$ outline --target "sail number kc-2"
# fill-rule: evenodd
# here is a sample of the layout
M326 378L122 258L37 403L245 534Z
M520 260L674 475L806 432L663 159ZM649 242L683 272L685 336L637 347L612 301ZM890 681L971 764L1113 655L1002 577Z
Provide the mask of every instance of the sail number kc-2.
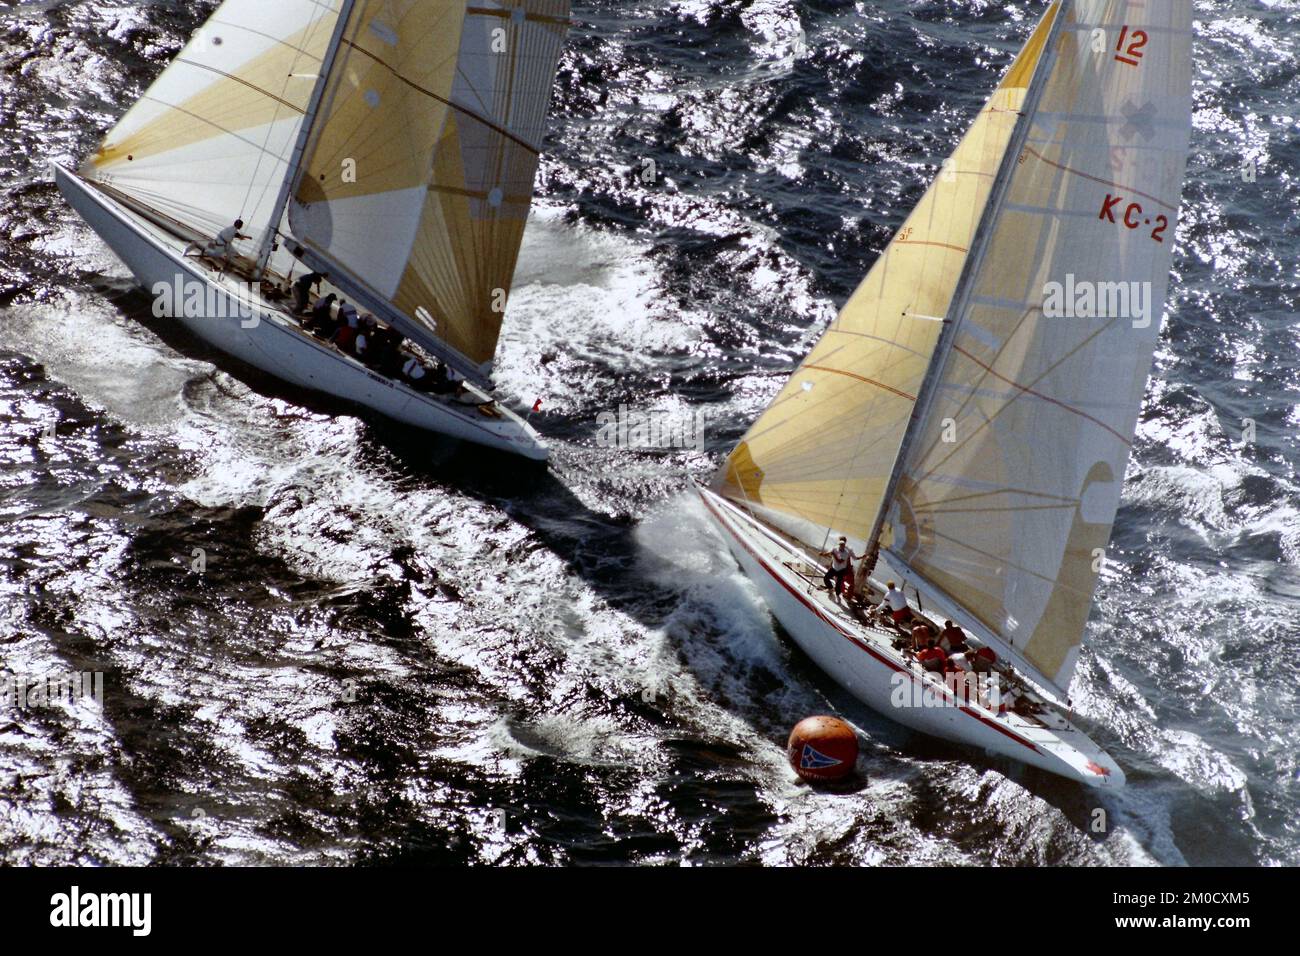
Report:
M1116 213L1125 200L1123 196L1107 193L1098 219L1115 224L1121 224L1132 231L1153 224L1152 218L1144 216L1143 206L1137 202L1130 202L1118 219ZM1159 214L1154 220L1155 227L1150 237L1161 244L1169 223L1168 217Z

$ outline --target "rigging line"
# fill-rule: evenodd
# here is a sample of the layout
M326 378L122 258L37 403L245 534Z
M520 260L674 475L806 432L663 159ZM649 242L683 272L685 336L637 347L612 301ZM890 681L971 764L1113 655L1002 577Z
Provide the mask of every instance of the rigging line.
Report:
M837 501L831 512L831 521L826 530L821 550L825 552L832 529L835 525L850 481L852 476L849 469L846 469ZM870 429L870 420L866 419L858 430L858 443L851 461L855 463L860 460L863 450L863 444ZM864 549L869 550L869 542L864 542ZM852 569L852 561L849 568ZM859 378L861 376L853 376Z
M210 126L225 134L235 137L255 149L261 149L256 142L243 135L240 131L223 126L212 119L189 110L182 106L165 101L145 93L140 100L149 100L167 108L174 110L200 122Z
M820 430L805 431L771 446L767 454L773 458L803 454L815 450L824 445L825 432L828 426L823 425ZM876 444L888 440L895 425L906 419L907 415L896 410L883 429L877 419L876 401L861 406L859 418L876 424ZM751 442L761 440L793 421L797 420L799 416L791 416L773 424L760 433L747 435L745 440ZM824 458L828 466L853 463L844 453ZM846 431L844 427L838 427L835 432Z
M895 348L921 359L928 358L924 354L908 346L901 342L892 340L879 335L874 335L867 332L851 330L837 327L832 323L827 329L819 343L831 334L846 335L878 342L887 347ZM877 302L877 314L880 306Z
M1126 185L1088 174L1052 160L1040 153L1027 143L1024 150L1031 154L1040 161L1070 174L1093 182L1129 192L1147 198L1168 210L1174 212L1178 211L1178 205L1172 205L1156 196Z
M962 495L957 495L949 498L935 499L934 505L957 503L976 499L1009 494L1018 494L1036 498L1054 500L1064 505L1077 503L1081 499L1028 489L1018 488L995 488ZM924 506L913 505L913 510L924 510Z
M985 551L959 539L931 529L930 533L957 546L994 561L999 568L1004 570L1010 568L1052 585L1054 589L1064 589L1080 595L1091 597L1091 591L1085 592L1064 581L1053 578L1027 567L1018 564L1012 561L1005 555ZM1011 638L1003 638L1009 642ZM997 628L990 628L996 632Z
M916 397L879 381L849 371L818 365L808 365L803 368L816 370L851 378L863 383L868 384L889 392L903 399L914 402Z
M257 274L259 278L267 269L272 256L281 224L288 214L294 190L298 189L303 177L308 147L317 128L322 109L328 113L333 104L333 93L327 103L325 97L331 74L336 73L338 53L355 9L355 0L339 0L339 5L307 104L303 120L295 131L294 144L286 164L286 174L280 181L268 221L269 229L264 232L259 245L257 261Z
M802 456L821 450L823 456L817 466L805 466L796 470L788 461L783 472L790 476L789 480L819 478L826 474L833 478L840 468L850 468L856 460L843 451L833 453L824 448L826 435L813 433L785 441L770 448L766 457L770 460ZM870 429L875 435L871 444L876 447L890 440L893 428L881 428L868 413L859 417L874 427ZM895 425L907 417L899 415L889 423ZM840 435L848 429L841 428L831 435L832 439Z
M506 75L503 82L497 88L497 94L499 114L503 119L510 115L510 105L514 101L515 83L518 73L520 57L520 41L522 31L511 31L509 57ZM496 182L502 182L503 166L508 152L504 149L496 151L494 168Z
M834 374L846 375L889 392L908 402L914 409L917 397L879 381L839 369L816 365L805 366ZM964 256L969 253L969 247L949 243L927 240L909 240L905 238L894 238L892 245L909 245L925 247L927 252L932 248L957 253ZM861 460L864 444L871 429L869 418L859 430L857 448L851 460L856 463ZM837 520L851 476L846 472L836 504L831 513L832 527ZM924 254L921 265L922 278L930 269L929 256ZM922 315L918 317L946 323L947 319ZM863 547L870 551L872 545L871 540L866 540ZM831 531L829 526L823 544L824 550ZM883 497L877 507L886 507ZM983 136L988 137L989 131L985 128ZM935 212L932 207L931 212L932 220ZM918 605L921 598L918 591Z
M1031 511L1063 510L1077 508L1078 502L1070 503L1047 504L1041 505L1021 505L1002 507L941 508L912 506L912 514L919 515L923 514L936 515L967 514L1021 513Z
M1112 326L1117 320L1112 318L1107 324L1085 338L1056 362L1049 366L1026 387L1007 379L954 343L953 349L984 368L988 374L1007 382L1021 391L1004 403L991 415L986 415L985 420L977 426L971 434L960 440L950 452L915 479L918 483L929 479L955 455L1025 394L1030 394L1053 403L1092 421L1114 435L1127 446L1131 446L1131 441L1126 440L1111 428L1098 420L1063 403L1034 391L1032 387L1038 384ZM932 441L918 460L924 461L937 447L938 442ZM963 402L959 414L965 409L974 398L974 388ZM998 354L1005 350L1008 341ZM1016 331L1025 325L1023 321Z
M391 73L396 79L412 89L459 112L512 141L529 152L538 155L540 150L502 126L469 108L441 96L423 87L399 73L396 69L379 57L350 40L344 40L345 44L354 51L370 59Z
M796 411L787 418L770 424L760 432L757 426L775 410L800 398L807 390L803 388L804 382L796 382L801 372L809 368L834 372L835 370L809 365L806 358L795 370L760 417L746 432L745 440L757 439L782 426L803 414L811 414L816 411L818 403L814 403L813 407L801 413ZM807 440L806 436L798 436L784 443L782 447L803 440ZM823 358L830 358L847 346L841 346ZM847 378L862 378L851 373L842 372ZM870 399L872 405L879 399ZM882 390L888 386L881 385Z
M179 58L176 62L181 63L196 69L206 71L246 87L277 102L277 115L279 105L295 108L290 103L268 90L238 75L216 67L196 61L183 58Z
M951 358L951 345L955 340L974 282L986 258L996 215L1007 193L1024 143L1030 131L1032 117L1039 105L1056 60L1054 48L1064 16L1072 12L1072 0L1056 0L1045 15L1035 33L1051 18L1042 49L1029 70L1021 113L1013 123L998 162L998 171L983 206L971 243L974 252L965 261L945 312L953 321L942 326L931 363L922 382L911 418L903 433L869 537L874 543L883 532L887 513L892 504L920 429L926 426L931 417L939 383ZM983 130L984 137L992 136L992 129Z
M1026 327L1026 320L1038 308L1030 306L1025 312L995 353L993 360L995 364L1010 345L1022 328ZM954 414L948 416L955 419L965 414L970 404L974 400L976 390L972 389L971 393L964 399ZM982 430L982 426L974 434L958 442L951 452L956 453L972 438ZM933 451L936 443L932 443L917 460L925 460ZM1040 246L1041 244L1041 232L1046 230L1046 221L1040 229ZM990 422L991 418L985 416L984 426ZM946 458L935 467L941 467L949 458ZM927 476L917 480L924 480Z
M173 220L179 224L191 228L213 225L218 226L225 221L200 208L167 201L166 195L132 189L129 197L151 212Z
M926 480L977 435L1020 396L1018 395L1007 402L992 416L984 416L985 420L972 434L956 443L955 447L927 473L917 480ZM1036 306L1028 308L997 350L993 356L992 363L996 364L1022 329L1029 328L1027 321L1031 315L1040 309ZM1057 362L1045 370L1040 376L1030 383L1031 388L1039 384L1045 377L1049 375L1081 349L1113 324L1114 319L1091 336L1087 337ZM962 402L952 417L956 418L965 414L971 403L975 399L977 388L973 388ZM1045 218L1040 226L1039 248L1043 246L1043 236L1049 232L1050 222ZM918 459L924 461L935 450L936 444L933 440ZM960 350L965 355L973 359L969 352ZM996 375L989 366L984 366L992 374Z
M302 52L307 52L302 48L296 47L285 39L247 25L220 19L215 15L207 23L222 25L267 39L279 46L284 46ZM332 12L330 8L319 0L308 0L313 5L323 8L327 12Z
M1103 422L1089 414L1062 401L1037 391L1030 387L1022 385L1002 375L959 346L954 345L955 350L965 355L974 362L984 368L993 376L1023 393L1027 394L1048 402L1087 420L1092 422L1110 433L1127 446L1131 446L1131 441Z
M289 82L296 75L300 58L305 55L317 30L324 18L324 12L318 9L317 14L308 27L300 48L295 48L295 54L282 85L279 102L284 102L283 97L287 92ZM277 105L271 124L267 126L266 137L244 199L244 210L246 210L260 171L263 157L269 150L269 144L273 129L279 118L279 109ZM270 177L268 177L268 182L264 183L255 208L260 207L266 195ZM269 226L278 233L280 223L270 223ZM296 110L303 114L305 122L305 110Z

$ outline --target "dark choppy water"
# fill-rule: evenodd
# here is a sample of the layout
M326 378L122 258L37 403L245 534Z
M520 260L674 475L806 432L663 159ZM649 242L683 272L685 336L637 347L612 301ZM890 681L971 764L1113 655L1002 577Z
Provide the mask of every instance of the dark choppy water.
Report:
M914 737L849 700L782 639L684 491L686 471L704 474L759 411L883 246L1041 11L1041 3L980 0L585 2L562 70L557 116L499 363L505 388L547 401L538 423L558 445L551 475L299 404L266 381L214 365L213 357L149 317L148 301L48 183L45 160L84 155L215 6L171 0L27 0L0 12L0 661L16 675L103 671L106 706L0 711L0 861L10 863L685 862L1300 864L1295 660L1300 656L1299 368L1297 126L1300 9L1286 0L1199 0L1197 120L1173 314L1165 333L1107 578L1073 696L1129 774L1130 788L1103 801L1114 826L1105 840L1087 832L1095 797L1065 782ZM783 737L795 718L827 709L846 713L868 736L867 784L851 794L823 794L795 785L783 762ZM707 453L615 453L596 447L597 415L622 403L707 413ZM1261 160L1258 183L1241 183L1243 156ZM1242 419L1256 421L1257 442L1242 447Z

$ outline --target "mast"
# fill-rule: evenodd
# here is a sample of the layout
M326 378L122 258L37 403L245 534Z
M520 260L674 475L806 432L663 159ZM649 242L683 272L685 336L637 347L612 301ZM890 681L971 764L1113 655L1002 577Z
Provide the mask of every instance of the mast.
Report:
M300 178L302 163L335 61L350 19L355 0L341 0L337 21L329 45L321 62L320 73L307 106L287 171L275 204L259 251L254 280L260 282L267 268L279 228L292 194Z
M1061 0L1045 45L1045 54L1036 66L1026 97L977 229L942 330L897 453L872 529L865 542L871 566L879 552L879 538L892 505L907 457L915 439L927 422L940 379L951 354L951 349L987 247L995 218L999 211L1028 136L1031 121L1043 94L1044 78L1050 76L1057 56L1057 45L1067 13L1072 9L1072 0Z

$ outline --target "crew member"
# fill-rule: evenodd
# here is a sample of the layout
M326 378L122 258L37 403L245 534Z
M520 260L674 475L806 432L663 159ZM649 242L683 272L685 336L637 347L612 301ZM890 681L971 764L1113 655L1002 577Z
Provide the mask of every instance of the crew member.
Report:
M988 673L992 671L997 659L995 652L989 648L982 646L976 649L967 649L966 658L972 671L976 673Z
M313 332L328 337L334 333L333 307L337 298L335 294L331 293L318 300L312 311L309 326Z
M358 332L359 324L359 316L355 307L343 300L340 300L338 313L339 317L339 324L331 339L340 350L346 352L351 352L353 344Z
M949 619L944 624L944 628L940 634L938 643L941 648L949 654L959 653L966 649L965 633Z
M198 251L201 256L218 259L227 264L234 253L233 244L236 240L250 240L250 236L244 235L240 230L244 227L243 219L236 219L233 225L221 230L213 240L205 245L197 242L192 242L186 246L183 255L187 256L193 251Z
M403 359L400 349L404 338L391 327L379 329L377 334L376 351L374 358L375 367L384 375L395 378L401 374Z
M438 362L434 369L429 389L435 394L447 394L458 391L463 387L459 383L459 376L453 379L454 371L449 369L444 363Z
M943 650L938 647L934 639L930 638L925 646L917 655L917 659L925 670L937 673L944 673L947 663L947 656Z
M895 582L889 581L886 586L886 592L877 610L887 614L887 619L897 631L905 635L907 633L902 626L913 617L905 595L896 588Z
M402 366L402 375L413 389L423 392L429 390L432 383L421 362L416 357L412 357Z
M819 552L819 556L831 558L831 566L825 573L823 579L827 590L831 592L832 596L838 597L843 588L845 579L851 573L852 561L860 557L847 547L847 539L844 535L838 538L838 546L830 551Z
M310 272L296 280L293 284L293 290L296 314L303 314L307 312L312 287L316 287L318 293L321 281L329 279L329 273Z

